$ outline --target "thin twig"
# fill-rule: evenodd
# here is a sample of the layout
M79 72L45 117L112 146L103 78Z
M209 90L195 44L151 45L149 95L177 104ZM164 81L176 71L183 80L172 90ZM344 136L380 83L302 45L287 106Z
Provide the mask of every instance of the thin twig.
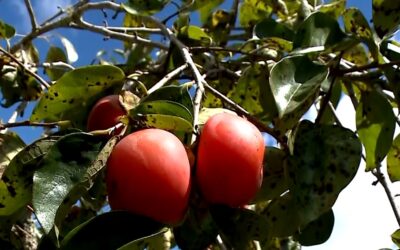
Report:
M0 131L4 129L15 127L21 127L25 126L36 127L45 127L54 128L58 126L60 126L64 124L69 123L69 121L47 122L49 123L31 122L30 120L26 120L24 121L9 123L1 124L0 122Z
M163 86L169 81L173 78L181 73L186 69L188 68L188 64L184 64L182 65L170 72L166 75L151 88L146 92L149 94L150 94L156 90Z
M161 30L157 28L138 27L117 27L107 26L107 29L112 31L121 32L126 32L124 33L131 32L137 32L148 33L157 34L161 33Z
M375 168L375 171L372 171L372 173L377 179L377 180L382 186L383 187L388 199L395 217L398 224L400 227L400 215L399 213L393 197L392 195L385 177L381 171L381 167L380 165Z
M0 47L0 52L1 52L11 59L16 63L24 70L27 72L41 83L46 89L50 88L50 86L44 79L34 72L29 69L13 55L7 51Z
M31 0L24 0L25 2L26 8L27 8L31 23L32 29L32 31L36 30L38 26L37 23L36 19L31 2L29 1Z
M379 63L375 61L371 63L365 65L359 66L355 66L350 68L338 70L339 74L345 74L355 72L363 71L372 69L377 68L377 69L381 69L392 66L400 65L400 60L394 60L396 61L391 61L387 63L379 64Z
M80 23L80 19L86 11L98 9L109 9L117 11L123 10L121 5L108 1L94 2L80 1L69 8L69 11L64 11L62 10L54 16L45 22L39 27L25 36L10 48L10 52L14 53L23 47L23 45L30 42L39 36L50 31L58 28L67 27L81 29L85 28L97 33L116 39L128 42L139 43L154 47L158 47L161 49L168 49L165 45L160 43L156 43L138 36L125 34L121 32L117 32L107 29L107 27L93 25L89 23L84 22L82 27L78 25L73 21ZM62 18L56 19L61 16Z
M168 46L164 45L163 43L155 42L152 41L147 39L142 38L136 35L132 35L120 32L113 31L108 29L107 27L95 25L90 23L83 20L83 18L74 19L75 22L78 27L81 28L97 33L104 35L104 36L112 38L129 42L134 43L138 43L142 44L146 46L155 47L165 50L168 50Z
M58 62L45 62L41 64L36 65L36 67L50 68L65 69L73 70L76 68L71 65L67 63L60 61L56 61Z

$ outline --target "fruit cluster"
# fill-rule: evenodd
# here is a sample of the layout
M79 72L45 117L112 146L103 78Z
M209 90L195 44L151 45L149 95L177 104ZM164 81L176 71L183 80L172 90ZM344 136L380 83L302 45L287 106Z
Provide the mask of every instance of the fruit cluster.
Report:
M140 130L129 134L116 144L107 162L107 185L109 204L113 210L125 210L138 214L146 216L158 221L169 224L179 223L185 216L189 201L192 184L196 185L205 201L211 204L220 204L236 207L244 206L249 203L261 186L263 174L264 141L260 132L253 124L238 116L226 113L221 113L213 116L207 120L200 134L195 165L195 169L191 169L187 149L175 135L164 130L153 128ZM93 108L89 116L88 125L88 130L106 129L116 124L125 112L119 103L118 96L109 96L100 100Z

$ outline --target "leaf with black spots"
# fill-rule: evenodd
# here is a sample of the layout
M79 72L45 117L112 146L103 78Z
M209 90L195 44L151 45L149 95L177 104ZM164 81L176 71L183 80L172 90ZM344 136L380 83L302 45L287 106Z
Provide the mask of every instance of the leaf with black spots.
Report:
M400 9L400 1L380 0L372 0L372 19L374 26L376 32L380 38L392 35L397 30L400 23L400 19L398 13Z
M147 101L142 102L136 107L129 112L130 117L134 120L136 116L151 114L160 114L180 117L181 118L193 124L193 117L190 111L184 106L180 103L166 100L157 100L151 101L145 100Z
M4 134L0 133L0 178L5 169L9 164L16 154L22 150L26 145L23 141L19 136L19 135L13 132L9 132Z
M45 154L47 153L52 146L57 141L58 137L47 137L34 142L23 149L12 159L2 176L0 183L0 216L9 216L28 204L32 199L32 193L33 177L34 171L40 167L40 162Z
M386 156L392 144L395 129L396 119L391 105L384 96L376 91L369 91L365 92L362 92L361 101L358 106L356 112L356 126L359 137L365 148L366 154L366 170L369 171L376 168L383 160Z
M379 55L379 49L377 44L375 43L372 30L368 23L368 22L360 10L356 8L350 8L345 11L343 15L343 19L345 31L349 33L353 33L356 37L365 42L370 50L373 57L378 61Z
M88 168L92 165L100 151L103 142L97 137L84 133L75 133L64 136L53 145L42 161L41 168L34 173L33 182L33 197L32 201L36 215L46 233L50 232L53 227L57 214L64 203L69 205L74 203L84 189L81 184L86 180Z
M255 199L254 197L254 202L266 201L271 200L278 197L288 189L288 184L286 180L285 169L286 160L287 156L286 152L280 149L273 147L266 147L264 156L263 169L263 180L262 185L260 189L257 193Z
M346 9L346 0L334 0L336 1L331 1L328 3L324 3L324 4L319 6L318 11L329 15L336 19L338 19Z
M273 89L271 93L272 86L270 86L268 70L264 65L258 64L253 64L253 65L245 69L242 75L239 79L236 85L228 92L227 96L235 102L245 109L251 114L265 119L270 120L277 116L277 108L275 103L273 99Z
M29 120L34 121L47 121L52 122L62 120L71 120L76 126L86 128L86 119L90 109L98 99L113 91L113 88L120 87L125 76L122 70L117 67L110 65L94 65L75 69L66 73L53 84L49 89L41 98L36 105Z
M311 222L295 235L295 237L299 242L303 246L310 246L322 244L328 240L333 230L335 218L334 214L332 209L327 212L323 214L317 219Z
M361 160L362 146L360 141L353 131L336 125L320 125L314 124L308 121L302 121L296 130L294 137L292 154L288 166L288 175L290 179L290 190L292 194L296 205L301 214L300 218L302 226L316 219L321 215L331 209L340 193L352 180L357 172Z

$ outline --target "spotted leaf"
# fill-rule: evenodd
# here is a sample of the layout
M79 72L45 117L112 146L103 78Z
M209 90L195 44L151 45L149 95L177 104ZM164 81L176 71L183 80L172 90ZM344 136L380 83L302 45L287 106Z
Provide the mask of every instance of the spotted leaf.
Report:
M391 35L397 30L400 23L400 19L398 13L400 9L400 1L380 0L372 0L372 19L374 26L376 32L381 39L386 36Z
M36 105L29 120L34 121L50 121L69 120L79 127L85 127L85 121L88 113L91 107L97 100L108 92L112 92L113 88L122 86L122 82L124 78L124 73L117 67L109 65L98 65L94 66L88 66L76 69L65 74L50 87L48 91L44 94Z
M307 121L302 121L296 130L293 143L292 155L288 169L288 175L290 178L290 188L297 208L303 212L299 218L302 225L306 225L331 209L341 191L349 184L356 174L361 158L362 147L360 141L352 131L340 126L332 125L317 125Z

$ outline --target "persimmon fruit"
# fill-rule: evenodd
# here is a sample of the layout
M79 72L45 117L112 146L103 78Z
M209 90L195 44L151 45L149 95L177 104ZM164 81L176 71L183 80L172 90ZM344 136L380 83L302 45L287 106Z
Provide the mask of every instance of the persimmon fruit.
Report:
M99 99L96 103L92 108L89 114L87 122L87 131L99 130L103 130L108 129L116 125L119 121L120 117L126 114L126 112L119 102L119 95L109 95Z
M128 135L116 144L107 162L107 170L106 181L108 193L109 204L113 210L126 210L136 214L146 216L163 223L170 224L177 224L184 218L188 204L191 182L191 175L189 162L185 148L179 139L171 133L160 129L151 128L141 130Z
M263 137L260 131L251 123L245 119L235 115L227 113L221 113L213 116L207 120L201 132L197 155L196 182L203 197L208 203L227 205L233 207L240 207L248 203L254 197L261 186L263 174L263 160L265 148Z

